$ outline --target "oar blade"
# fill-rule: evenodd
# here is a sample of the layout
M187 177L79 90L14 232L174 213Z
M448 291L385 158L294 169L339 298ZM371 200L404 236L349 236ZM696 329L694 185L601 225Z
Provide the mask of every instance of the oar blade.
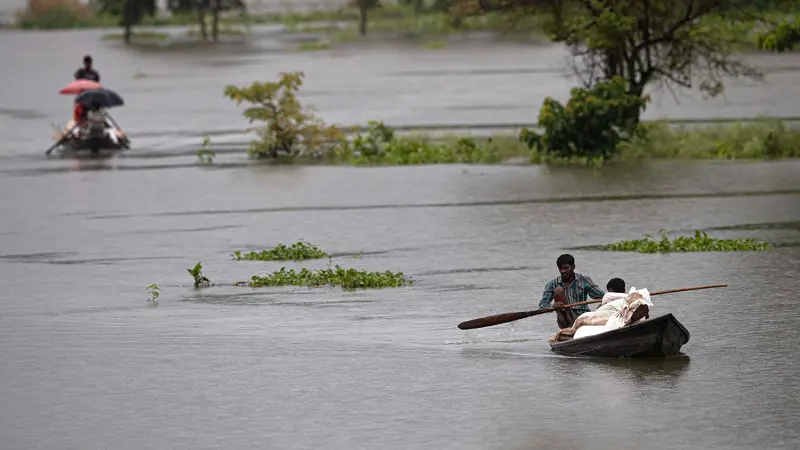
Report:
M497 325L522 319L533 315L533 311L525 311L523 312L518 312L506 313L484 317L463 322L458 324L458 328L464 330L487 327Z

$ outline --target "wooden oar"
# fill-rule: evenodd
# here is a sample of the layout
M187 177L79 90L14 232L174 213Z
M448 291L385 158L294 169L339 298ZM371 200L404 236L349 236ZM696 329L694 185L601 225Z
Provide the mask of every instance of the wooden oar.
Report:
M512 312L483 317L463 322L458 324L458 328L464 330L487 327L514 321L529 317L556 311L555 307L548 307L530 311ZM714 285L691 287L660 291L650 293L651 296L681 292L714 288L727 287L727 284L716 284ZM600 303L602 299L593 300L564 305L564 308L568 308L587 304Z
M129 140L126 135L121 128L109 113L106 113L107 117L110 121L112 124L123 136L122 136L126 142L122 143L122 146L128 149L130 148L128 144L127 143Z
M48 155L57 147L62 143L72 134L73 130L79 126L79 124L77 123L72 127L64 134L63 134L61 138L46 151L46 155Z

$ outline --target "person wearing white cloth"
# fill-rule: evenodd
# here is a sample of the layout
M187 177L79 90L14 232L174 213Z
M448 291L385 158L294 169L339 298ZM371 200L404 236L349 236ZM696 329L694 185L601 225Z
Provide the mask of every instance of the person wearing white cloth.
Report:
M649 293L646 288L639 290L632 288L628 294L624 294L625 286L625 281L619 278L613 278L607 285L607 291L602 300L602 306L594 311L581 314L575 321L572 327L560 330L550 341L559 341L571 337L575 339L608 331L638 322L640 320L649 318L649 308L652 304Z

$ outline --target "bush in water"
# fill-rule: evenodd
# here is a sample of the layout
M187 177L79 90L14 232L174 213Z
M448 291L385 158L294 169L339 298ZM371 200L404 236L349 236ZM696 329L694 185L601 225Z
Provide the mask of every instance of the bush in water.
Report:
M302 241L298 241L290 246L279 244L272 249L243 254L239 251L232 252L235 260L258 260L262 261L285 260L300 260L329 258L329 255L316 246Z
M28 0L26 8L17 14L17 21L19 26L23 28L42 29L74 28L87 26L94 13L89 6L76 0Z
M543 135L523 128L519 138L538 153L559 158L591 158L610 159L617 151L620 142L629 139L637 129L639 113L644 109L648 99L628 94L626 81L620 77L615 77L610 81L599 82L589 89L583 88L573 88L568 103L564 105L549 97L545 99L539 115L538 125L544 129Z
M397 138L393 130L381 122L371 121L366 134L358 133L350 140L342 140L340 144L331 149L328 155L333 160L356 165L386 164L399 165L455 163L496 163L501 161L505 156L491 138L480 144L471 138L463 137L453 142L437 142L425 139Z
M264 122L263 126L255 128L261 139L251 143L250 154L259 157L269 156L275 159L280 151L292 156L324 154L331 145L341 139L341 134L336 127L328 126L311 110L303 107L297 97L297 92L303 82L304 72L282 73L278 82L255 82L248 87L225 86L224 95L239 104L245 102L252 105L242 113L251 122Z
M671 240L663 229L660 241L649 235L645 235L643 239L618 242L604 246L606 250L628 252L655 253L682 252L719 252L742 251L763 251L773 247L768 243L754 239L718 239L709 237L705 232L695 231L694 237L678 237Z
M249 287L264 287L293 285L310 287L329 286L340 286L345 289L401 287L406 284L410 285L414 282L405 278L402 272L371 272L353 269L345 269L337 265L333 268L313 271L304 268L299 271L288 270L284 267L278 271L268 275L262 276L254 275L249 283Z

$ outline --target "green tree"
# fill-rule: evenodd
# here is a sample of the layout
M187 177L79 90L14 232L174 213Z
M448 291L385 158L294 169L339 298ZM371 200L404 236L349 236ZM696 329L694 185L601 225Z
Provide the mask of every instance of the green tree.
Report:
M759 78L761 74L733 55L733 48L738 42L734 28L748 25L753 19L745 13L747 8L752 11L751 3L740 0L677 0L668 2L652 0L461 0L460 14L472 15L501 10L515 15L538 14L542 17L544 29L553 41L565 44L572 55L573 69L585 87L589 88L600 82L620 77L626 81L627 94L642 97L647 86L651 84L699 89L709 96L715 96L723 92L723 78L741 76ZM632 106L628 112L628 120L638 123L642 110Z
M156 0L100 0L100 12L120 18L119 24L124 28L124 42L130 43L133 26L139 24L144 17L154 15L156 11Z
M630 112L636 109L643 111L649 99L626 93L628 87L626 82L622 77L616 76L612 80L599 82L591 88L573 88L566 106L549 97L545 99L539 115L538 124L545 132L541 134L525 129L520 133L520 139L533 149L540 153L553 155L558 158L569 159L573 157L605 160L613 156L620 142L630 139L637 130L637 124L630 117Z
M265 126L255 129L262 140L252 142L250 153L258 157L265 156L274 158L281 152L294 156L325 153L331 146L341 142L341 134L335 126L328 126L311 110L302 106L297 96L297 92L302 85L304 72L281 73L278 82L256 82L248 87L225 86L224 95L238 104L245 102L251 105L242 113L250 122L263 122Z

